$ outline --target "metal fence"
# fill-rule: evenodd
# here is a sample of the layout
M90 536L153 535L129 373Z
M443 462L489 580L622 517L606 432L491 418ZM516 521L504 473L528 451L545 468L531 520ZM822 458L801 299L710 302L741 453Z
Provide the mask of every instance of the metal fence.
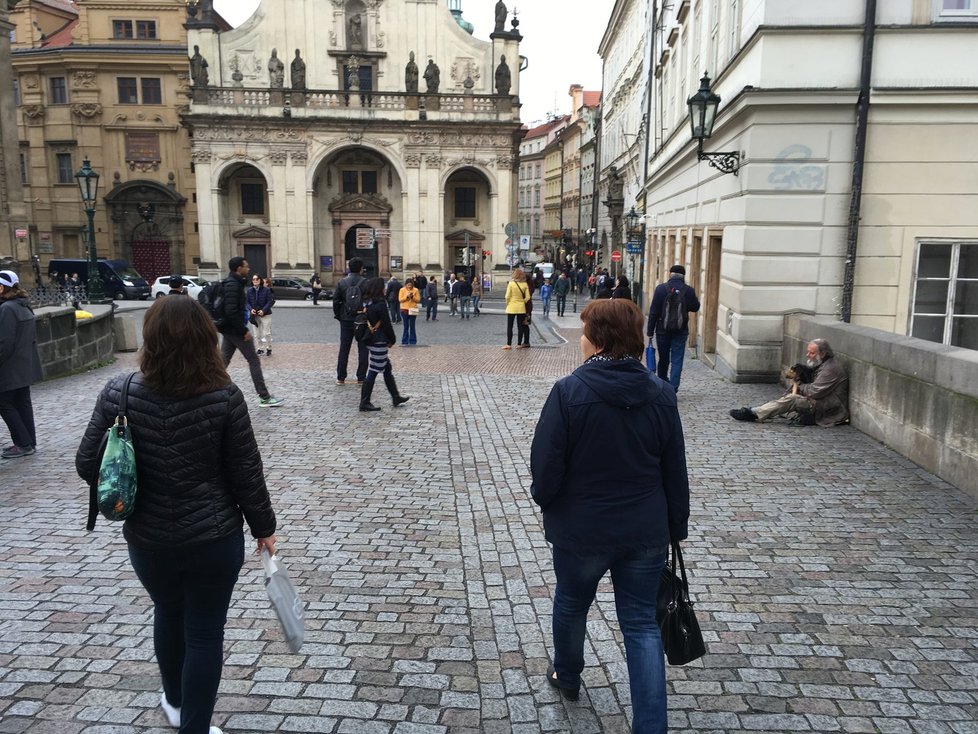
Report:
M88 301L87 290L84 285L72 286L42 286L25 289L28 293L31 306L35 308L47 306L54 306L77 307L80 303Z

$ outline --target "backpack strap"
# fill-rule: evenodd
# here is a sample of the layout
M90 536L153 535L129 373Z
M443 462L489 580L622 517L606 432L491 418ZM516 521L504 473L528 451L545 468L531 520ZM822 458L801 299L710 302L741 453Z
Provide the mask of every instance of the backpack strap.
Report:
M137 372L131 372L123 383L117 417L112 429L123 430L127 423L127 409L129 388ZM97 489L99 480L97 471L94 478L89 485L89 508L86 529L91 532L95 527L97 517L99 513L98 508ZM108 436L108 429L102 435L97 453L100 467L106 447Z

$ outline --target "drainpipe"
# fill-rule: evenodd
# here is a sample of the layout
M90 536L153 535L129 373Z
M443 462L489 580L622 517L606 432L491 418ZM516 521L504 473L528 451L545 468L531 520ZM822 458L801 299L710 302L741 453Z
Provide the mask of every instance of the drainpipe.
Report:
M866 0L860 86L859 97L857 101L853 168L846 248L846 258L842 296L841 321L847 323L851 321L853 296L864 171L873 61L873 54L876 28L877 0Z

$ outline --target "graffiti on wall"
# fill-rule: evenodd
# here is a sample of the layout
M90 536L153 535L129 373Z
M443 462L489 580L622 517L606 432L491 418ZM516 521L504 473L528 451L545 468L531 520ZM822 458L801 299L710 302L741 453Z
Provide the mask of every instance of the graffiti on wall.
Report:
M824 166L808 164L812 157L812 148L802 144L794 144L785 148L780 152L775 160L775 164L768 178L769 183L777 190L786 191L792 190L805 191L821 191L825 189L825 176L826 172Z

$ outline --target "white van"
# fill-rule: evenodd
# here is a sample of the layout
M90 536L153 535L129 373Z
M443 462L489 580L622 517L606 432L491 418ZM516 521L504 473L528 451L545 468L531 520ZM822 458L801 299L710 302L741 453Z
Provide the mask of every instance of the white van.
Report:
M551 279L552 283L555 267L553 263L545 262L543 263L538 263L534 266L534 270L541 272L544 279Z

